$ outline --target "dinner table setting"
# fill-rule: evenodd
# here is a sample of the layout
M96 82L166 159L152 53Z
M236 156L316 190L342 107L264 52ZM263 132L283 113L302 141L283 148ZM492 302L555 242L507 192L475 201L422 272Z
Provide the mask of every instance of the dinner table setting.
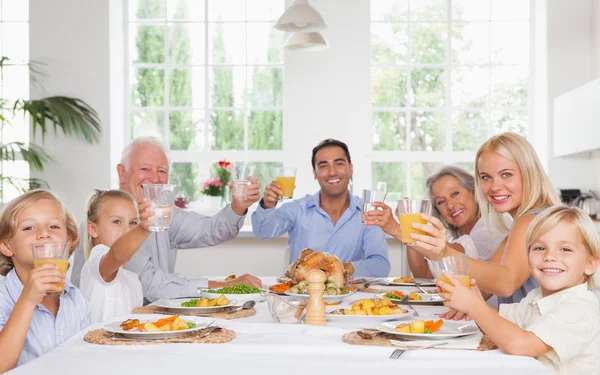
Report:
M38 373L68 375L84 372L88 375L123 374L230 373L256 374L345 373L408 372L423 374L547 374L548 370L533 358L503 354L470 320L452 321L440 319L439 314L448 311L438 294L433 280L405 278L362 278L348 281L347 286L336 287L340 295L334 294L333 279L323 285L325 312L324 325L312 325L307 304L311 297L297 286L291 294L287 288L293 284L288 277L260 277L264 287L255 293L233 294L219 294L214 291L202 291L202 296L158 301L135 310L131 314L93 325L50 352L8 373L17 375ZM222 280L226 277L216 276L208 279Z

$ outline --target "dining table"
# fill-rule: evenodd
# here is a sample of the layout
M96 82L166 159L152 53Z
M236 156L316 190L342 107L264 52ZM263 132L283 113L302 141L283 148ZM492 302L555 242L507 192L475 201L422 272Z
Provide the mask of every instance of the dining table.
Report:
M167 343L151 345L96 345L83 340L88 330L101 328L109 322L94 325L74 336L50 352L7 373L12 375L31 374L56 375L102 375L135 374L153 375L174 374L182 375L193 374L278 374L348 374L377 375L381 374L492 375L547 374L551 372L534 358L504 354L500 349L482 351L433 348L421 350L408 350L399 359L389 359L395 347L353 345L343 342L341 337L346 333L362 329L373 329L379 324L375 321L330 321L324 326L276 323L272 318L266 301L261 299L255 304L256 314L246 318L230 320L218 319L212 324L234 331L236 336L231 342L215 344ZM445 306L412 305L419 315L418 319L438 319L439 314L448 310ZM353 300L364 298L382 297L371 293L358 292L347 298ZM263 285L277 284L277 277L262 277ZM405 293L416 289L409 287L397 287ZM122 321L136 315L128 315L111 320ZM463 321L468 325L476 325L472 321ZM213 321L211 317L205 317L206 322Z

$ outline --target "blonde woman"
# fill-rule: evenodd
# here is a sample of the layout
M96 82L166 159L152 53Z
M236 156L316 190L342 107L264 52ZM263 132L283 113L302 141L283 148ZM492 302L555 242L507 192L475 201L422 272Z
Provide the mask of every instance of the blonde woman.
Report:
M535 357L550 369L562 374L597 374L600 367L600 304L593 291L593 276L600 265L600 239L592 220L579 208L560 205L545 210L533 220L526 236L526 247L528 251L528 265L531 273L541 287L531 291L520 303L500 305L499 313L485 305L477 287L466 288L448 274L453 286L438 280L438 286L449 292L441 295L446 299L446 305L469 314L483 331L507 354Z

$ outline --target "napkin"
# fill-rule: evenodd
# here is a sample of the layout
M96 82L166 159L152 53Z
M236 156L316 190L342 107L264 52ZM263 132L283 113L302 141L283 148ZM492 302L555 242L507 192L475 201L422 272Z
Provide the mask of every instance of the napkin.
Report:
M475 350L478 348L481 341L484 335L480 332L479 333L467 336L457 338L453 339L443 340L415 340L405 341L391 340L391 343L396 346L405 347L413 347L430 345L439 341L447 342L447 344L439 347L446 349L458 349Z

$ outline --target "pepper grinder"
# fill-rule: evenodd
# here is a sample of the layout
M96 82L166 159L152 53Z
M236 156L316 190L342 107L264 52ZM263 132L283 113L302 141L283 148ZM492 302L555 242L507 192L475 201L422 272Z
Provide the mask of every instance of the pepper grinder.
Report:
M309 297L305 319L305 323L311 325L319 325L321 326L326 325L326 311L323 297L324 289L324 283L326 279L326 275L322 270L314 269L307 273L306 278L308 286Z

